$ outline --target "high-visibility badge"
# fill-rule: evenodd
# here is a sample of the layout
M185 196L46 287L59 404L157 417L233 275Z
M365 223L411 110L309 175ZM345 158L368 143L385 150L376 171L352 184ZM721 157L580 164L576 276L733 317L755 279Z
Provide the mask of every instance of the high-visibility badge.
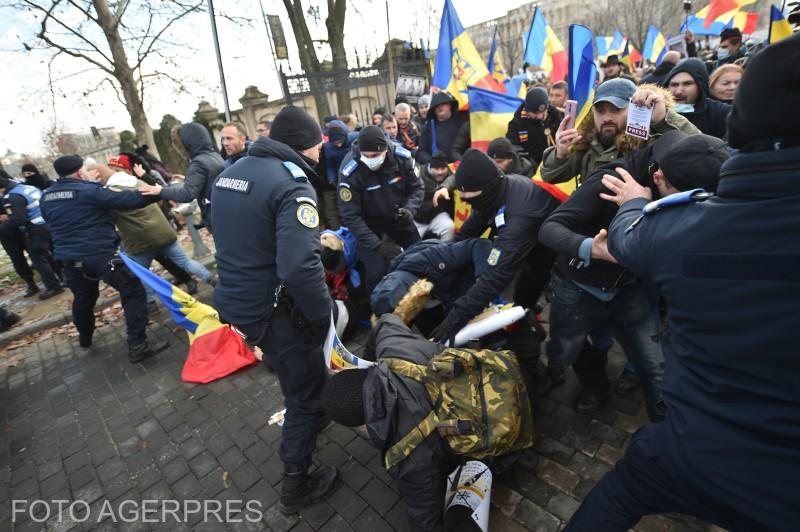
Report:
M487 263L491 266L495 266L499 261L501 255L501 251L497 248L493 248L488 256L487 261Z
M319 218L317 210L311 204L303 204L298 207L296 214L298 221L304 226L310 228L316 228L319 224Z
M340 187L339 191L339 195L340 199L344 202L348 202L351 201L352 197L352 193L350 189L345 187Z

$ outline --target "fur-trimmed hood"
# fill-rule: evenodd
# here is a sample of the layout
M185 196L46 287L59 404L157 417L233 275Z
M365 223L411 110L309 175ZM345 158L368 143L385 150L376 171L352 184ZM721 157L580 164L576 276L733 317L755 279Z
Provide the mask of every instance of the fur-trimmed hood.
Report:
M582 137L581 141L572 148L579 151L588 151L597 134L592 112L590 112L578 126L578 131ZM617 137L615 141L615 146L620 157L628 154L646 145L647 141L625 134L623 130ZM649 89L664 95L667 111L674 111L675 107L674 98L668 89L654 84L644 84L637 87L637 90L642 89Z

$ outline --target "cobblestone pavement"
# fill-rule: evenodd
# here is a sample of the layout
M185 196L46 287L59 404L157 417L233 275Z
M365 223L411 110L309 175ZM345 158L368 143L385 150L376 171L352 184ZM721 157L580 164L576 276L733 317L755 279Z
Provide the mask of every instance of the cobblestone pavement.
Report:
M90 351L77 347L77 339L62 334L9 352L0 362L0 415L4 428L0 438L0 530L177 530L407 531L404 509L395 485L382 468L377 451L351 429L330 426L319 438L316 461L338 467L344 484L334 496L289 518L279 513L277 505L282 469L277 452L281 428L267 425L269 416L283 407L277 378L260 364L208 385L192 385L179 381L186 348L186 335L161 312L149 330L154 336L171 341L170 349L141 364L128 364L123 321L99 330ZM577 415L570 406L577 386L573 378L540 400L536 415L538 441L515 471L495 480L492 501L491 527L492 531L559 530L591 488L618 460L630 436L645 420L641 396L615 397L606 408L593 417ZM263 511L263 521L219 524L211 514L209 522L202 522L202 513L194 512L189 523L176 524L167 513L168 523L123 523L122 500L213 500L237 510L247 501L257 501ZM641 531L714 530L707 525L683 516L649 517L636 526ZM65 500L61 522L57 518L57 507L51 506L49 520L44 503L30 504L35 500ZM622 355L614 351L610 373L619 375ZM73 504L74 520L67 505L80 500L89 505L90 515L84 523L85 506ZM20 512L13 514L11 499L28 500L17 505ZM105 508L105 519L97 523Z

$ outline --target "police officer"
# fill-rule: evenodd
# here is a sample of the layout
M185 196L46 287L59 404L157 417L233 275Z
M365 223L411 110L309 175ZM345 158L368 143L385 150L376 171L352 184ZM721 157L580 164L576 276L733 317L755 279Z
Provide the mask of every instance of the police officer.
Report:
M624 268L649 277L666 299L668 320L663 347L669 364L662 391L667 405L664 422L646 425L633 436L622 459L591 491L565 530L572 531L622 531L634 527L643 515L666 512L690 514L729 530L795 530L800 517L797 495L796 464L800 463L800 359L796 356L800 337L796 311L800 293L797 197L800 162L800 128L797 121L787 120L784 110L800 107L800 80L796 69L776 67L800 64L800 34L769 46L751 59L739 86L728 125L728 144L739 151L721 165L716 197L691 192L650 203L646 193L628 195L609 228L608 249ZM667 180L684 179L704 167L714 150L710 145L688 157L676 144L674 157L663 156L659 164Z
M25 235L27 250L34 268L39 273L46 290L39 295L39 300L45 300L63 292L61 285L51 266L52 258L50 250L51 232L41 213L40 202L42 191L38 188L0 176L0 192L5 194L3 201L5 210L8 215L8 220L3 223L2 232L19 231Z
M488 305L496 295L503 291L523 265L532 269L543 256L551 266L556 255L546 249L536 245L536 237L540 225L559 204L559 200L531 180L520 176L503 174L487 155L476 149L470 149L465 154L455 174L455 183L464 201L471 205L472 211L456 237L456 241L480 237L485 230L491 227L494 238L493 247L487 259L488 267L464 295L457 300L443 321L432 333L433 339L441 342L452 340L457 332ZM515 302L531 308L543 285L534 287L527 283L517 284L514 296Z
M322 348L331 320L332 302L326 285L320 255L319 221L316 194L308 179L316 178L313 168L318 162L322 140L320 126L299 107L287 106L274 118L269 138L261 136L250 148L249 155L221 173L214 184L212 208L219 280L214 293L214 303L223 320L233 325L251 345L258 345L265 354L265 359L278 374L286 409L280 453L284 468L280 507L284 513L291 514L329 495L337 486L337 470L332 467L322 466L312 474L308 473L319 430L325 419L319 400L327 377Z
M534 87L527 92L525 102L518 108L508 126L506 137L513 145L520 146L533 163L534 171L542 159L542 155L545 149L555 145L555 135L564 114L549 103L548 93L544 88Z
M74 297L72 308L74 322L79 333L80 346L86 348L91 346L94 329L94 306L99 294L98 286L100 279L119 291L125 316L130 362L136 363L167 348L167 341L148 342L145 330L147 322L147 307L145 291L139 280L115 256L120 240L116 232L113 211L143 207L157 200L157 197L146 198L136 191L114 192L104 188L100 183L89 181L90 177L83 169L83 161L77 154L59 157L52 165L60 178L43 193L41 201L42 215L51 227L55 248L55 259L63 262L66 281Z
M404 148L388 143L384 134L377 126L368 126L360 132L357 143L342 163L338 182L339 209L343 224L355 234L358 244L358 255L366 267L366 288L371 291L385 272L388 260L399 253L398 247L407 248L420 239L413 220L424 198L424 185L414 171L411 153Z

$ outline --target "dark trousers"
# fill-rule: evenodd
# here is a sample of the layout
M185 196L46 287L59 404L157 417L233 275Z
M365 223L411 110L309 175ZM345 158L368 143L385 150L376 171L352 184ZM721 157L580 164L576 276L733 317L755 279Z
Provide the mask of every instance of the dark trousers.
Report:
M624 532L633 527L644 515L671 512L693 515L733 531L746 531L750 532L770 530L763 525L740 513L739 509L723 504L717 497L717 489L706 489L702 482L694 476L683 475L679 472L686 469L686 465L665 451L666 431L671 429L664 423L648 424L638 431L631 440L624 456L615 466L592 490L572 517L564 532ZM788 530L796 528L797 523L786 523Z
M262 350L266 361L277 373L284 399L285 411L280 456L287 472L305 471L311 464L311 457L316 445L317 436L324 416L320 400L327 376L322 346L325 339L314 335L309 328L299 329L292 325L289 313L276 309L265 332L261 324L237 327L251 340L261 337L258 345Z
M380 281L387 271L389 260L378 253L377 250L371 249L358 245L357 247L359 260L364 264L365 274L366 277L365 282L367 289L370 293ZM385 236L404 249L406 249L420 240L420 236L413 222L399 222L389 225L371 225L370 228L379 238Z
M109 258L82 261L81 267L71 266L68 261L65 265L64 272L67 283L74 296L72 308L73 317L76 327L80 333L91 335L94 329L94 308L99 295L99 281L101 280L115 288L120 294L126 324L127 340L129 346L140 345L146 341L145 328L148 320L146 296L144 288L139 280L122 263L111 268Z
M15 228L14 230L5 232L0 239L0 243L9 257L16 273L28 284L34 284L34 274L24 254L26 247L25 236Z
M27 247L33 266L40 275L42 281L47 289L56 289L60 288L60 282L56 276L53 269L53 259L51 253L51 233L49 227L29 226L26 232L26 239Z

